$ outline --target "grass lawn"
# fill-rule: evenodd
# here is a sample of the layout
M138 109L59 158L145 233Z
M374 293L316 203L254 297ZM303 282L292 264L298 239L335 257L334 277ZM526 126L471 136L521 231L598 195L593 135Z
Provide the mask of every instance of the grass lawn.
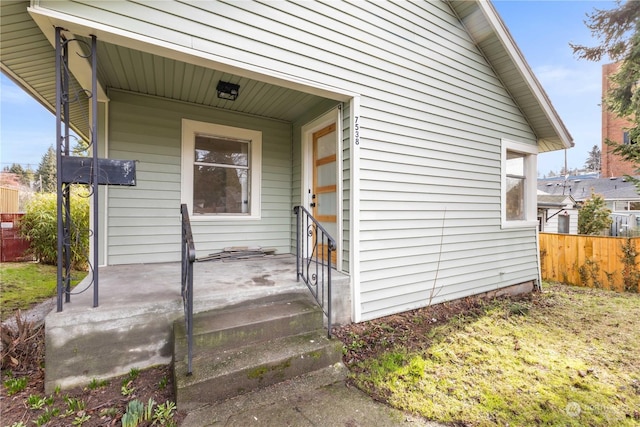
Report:
M27 263L4 263L0 265L0 317L2 321L13 316L17 309L25 310L43 301L56 295L57 271L56 266L45 265L29 262ZM72 285L76 284L86 276L87 272L72 271Z
M640 426L640 295L558 285L545 284L542 292L520 298L487 300L470 313L461 311L444 322L437 322L429 308L417 311L410 318L414 325L433 322L434 326L424 331L419 344L408 345L394 325L393 343L371 357L352 357L352 381L364 390L398 408L418 414L432 420L466 426L518 426L541 425L566 426ZM381 319L358 333L351 332L346 352L355 352L367 342L366 334L377 328L382 330L390 324Z

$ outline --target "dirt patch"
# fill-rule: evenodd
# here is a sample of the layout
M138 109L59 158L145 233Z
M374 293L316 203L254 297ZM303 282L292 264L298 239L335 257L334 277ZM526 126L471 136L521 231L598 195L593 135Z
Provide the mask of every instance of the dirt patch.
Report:
M449 322L452 318L460 316L471 317L481 315L486 308L486 301L475 297L470 297L459 300L439 304L356 324L350 324L334 330L334 334L343 342L346 348L343 360L351 370L357 369L357 363L368 358L375 357L387 350L396 346L401 345L410 351L424 348L430 344L429 338L429 331L435 327ZM521 296L509 297L513 301L531 298L531 293Z
M156 367L139 371L133 370L128 375L103 381L96 380L86 386L55 392L50 395L44 395L44 328L22 324L19 331L2 327L3 343L2 387L0 387L0 417L3 426L22 425L26 426L33 425L61 426L78 425L90 427L119 425L130 401L137 399L147 407L150 398L158 404L175 401L172 371L169 365ZM178 412L173 418L177 422L185 416ZM24 389L17 391L21 386L17 385L24 380Z

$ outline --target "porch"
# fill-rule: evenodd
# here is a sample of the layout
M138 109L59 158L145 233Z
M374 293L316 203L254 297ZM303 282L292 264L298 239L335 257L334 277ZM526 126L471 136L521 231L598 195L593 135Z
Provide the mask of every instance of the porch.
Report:
M99 268L99 307L93 308L93 293L89 277L74 289L70 303L65 303L62 312L53 311L46 318L46 370L45 389L48 394L58 386L64 388L88 383L92 378L106 378L125 374L132 368L141 368L170 363L172 359L173 322L184 317L180 280L181 264L170 263L117 265ZM286 254L234 261L204 261L194 263L194 313L240 304L279 294L296 294L311 295L305 284L296 280L296 257ZM332 275L333 324L350 322L350 277L333 270Z

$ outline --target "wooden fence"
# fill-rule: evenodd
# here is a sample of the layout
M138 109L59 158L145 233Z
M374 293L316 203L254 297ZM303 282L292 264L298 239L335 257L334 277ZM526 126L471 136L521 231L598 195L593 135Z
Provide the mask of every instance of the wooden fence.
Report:
M17 213L19 210L19 193L18 189L11 188L5 187L0 187L0 213Z
M625 289L635 289L640 293L640 237L627 238L562 234L539 233L542 276L543 280L554 281L580 286L599 287L621 291ZM632 248L633 265L628 259L625 264L624 257L624 247Z

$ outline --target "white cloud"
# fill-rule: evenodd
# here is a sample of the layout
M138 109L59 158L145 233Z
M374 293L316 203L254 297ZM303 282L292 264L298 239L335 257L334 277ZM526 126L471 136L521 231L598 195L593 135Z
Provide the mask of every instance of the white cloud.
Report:
M533 68L534 73L550 96L555 97L552 95L563 96L575 96L588 94L597 96L598 101L600 99L601 91L601 64L586 63L571 67L563 65L544 65Z

